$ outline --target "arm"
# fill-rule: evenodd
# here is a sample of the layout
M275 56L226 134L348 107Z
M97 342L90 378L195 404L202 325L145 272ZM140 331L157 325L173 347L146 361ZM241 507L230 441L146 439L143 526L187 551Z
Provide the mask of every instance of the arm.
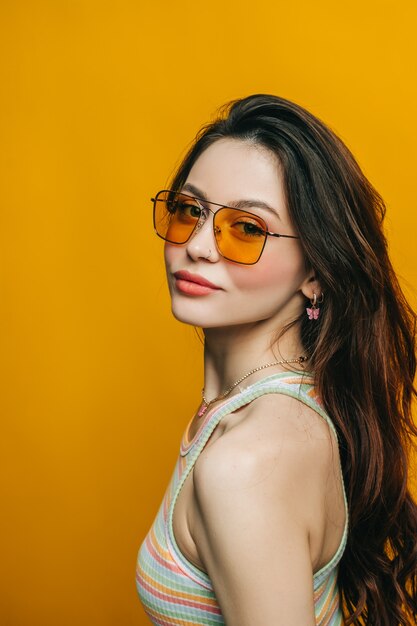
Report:
M226 622L228 626L314 626L313 573L309 541L309 523L312 511L318 511L316 483L320 473L317 469L317 447L323 447L323 439L300 437L300 431L292 431L278 419L263 416L251 421L255 428L237 428L219 438L202 453L194 469L194 484L196 505L195 538L199 553L211 580Z

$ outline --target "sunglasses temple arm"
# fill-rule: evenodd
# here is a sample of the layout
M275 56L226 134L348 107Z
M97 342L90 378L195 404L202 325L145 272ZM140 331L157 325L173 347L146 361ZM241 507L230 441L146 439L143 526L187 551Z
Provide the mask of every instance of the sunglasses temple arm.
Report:
M267 231L265 231L265 234L270 236L288 238L298 239L301 237L290 235L286 235L282 234L274 233Z

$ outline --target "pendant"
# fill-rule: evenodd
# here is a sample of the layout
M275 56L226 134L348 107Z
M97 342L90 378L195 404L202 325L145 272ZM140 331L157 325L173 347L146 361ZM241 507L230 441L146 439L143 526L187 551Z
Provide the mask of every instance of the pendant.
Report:
M207 411L208 405L203 401L197 413L198 417L202 417L205 413Z

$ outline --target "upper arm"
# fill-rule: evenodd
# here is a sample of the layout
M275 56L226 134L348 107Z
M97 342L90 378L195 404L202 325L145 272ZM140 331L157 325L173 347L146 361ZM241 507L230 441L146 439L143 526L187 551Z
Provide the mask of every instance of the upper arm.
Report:
M197 511L196 542L199 553L210 577L217 598L228 626L255 626L269 624L276 626L314 626L313 573L309 542L309 510L314 507L313 466L316 446L293 436L275 420L261 419L262 428L246 429L221 437L200 456L194 471L194 485Z

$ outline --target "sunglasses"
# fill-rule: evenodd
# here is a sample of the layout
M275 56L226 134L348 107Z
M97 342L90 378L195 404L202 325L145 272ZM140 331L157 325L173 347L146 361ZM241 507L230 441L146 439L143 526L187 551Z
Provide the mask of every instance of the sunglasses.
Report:
M265 221L257 215L247 211L200 199L183 193L170 190L162 190L152 199L153 205L153 221L156 234L169 243L180 245L187 243L195 232L202 227L208 216L208 212L213 213L213 230L218 252L226 259L240 264L249 265L255 264L260 259L268 236L295 239L300 237L269 232ZM222 207L215 212L204 205L211 204Z

